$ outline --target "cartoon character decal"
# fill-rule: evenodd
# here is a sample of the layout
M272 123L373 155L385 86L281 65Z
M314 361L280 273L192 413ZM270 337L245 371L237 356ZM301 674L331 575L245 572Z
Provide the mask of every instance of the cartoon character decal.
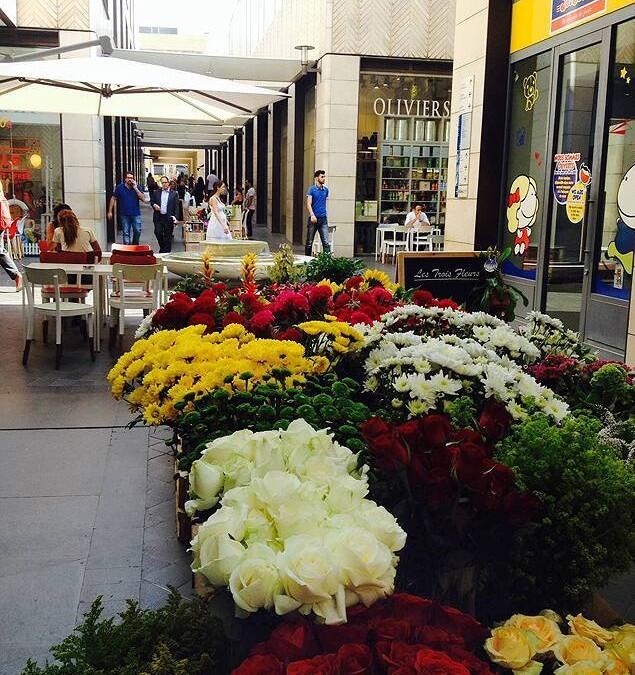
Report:
M509 231L516 234L514 242L514 255L524 255L530 244L531 227L535 223L539 206L536 183L533 178L521 174L513 180L507 200L506 218Z
M535 71L523 79L523 92L526 100L525 107L525 111L531 111L539 97L539 93L537 85L537 74Z
M617 204L619 216L617 223L617 232L614 241L610 242L607 252L607 256L619 260L623 267L626 274L633 275L635 251L635 164L627 170L623 177L617 192Z

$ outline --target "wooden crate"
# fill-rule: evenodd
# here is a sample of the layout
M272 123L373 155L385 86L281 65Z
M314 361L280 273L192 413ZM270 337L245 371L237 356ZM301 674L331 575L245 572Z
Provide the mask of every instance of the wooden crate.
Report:
M176 532L177 540L182 543L189 544L192 538L192 526L191 519L185 511L185 503L188 499L189 481L189 474L184 471L176 471L174 476L175 482L175 514Z

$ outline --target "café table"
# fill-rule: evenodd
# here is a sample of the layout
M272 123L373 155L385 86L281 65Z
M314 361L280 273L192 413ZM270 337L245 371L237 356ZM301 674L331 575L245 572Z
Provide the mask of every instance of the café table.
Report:
M32 262L24 266L34 269L48 270L53 269L62 269L68 274L89 276L93 277L92 285L93 291L93 302L96 316L94 337L96 351L101 351L101 330L104 317L104 310L107 306L106 289L107 291L106 279L113 275L113 265L104 263L89 265L78 263L50 263ZM163 267L163 294L162 303L167 297L167 268Z

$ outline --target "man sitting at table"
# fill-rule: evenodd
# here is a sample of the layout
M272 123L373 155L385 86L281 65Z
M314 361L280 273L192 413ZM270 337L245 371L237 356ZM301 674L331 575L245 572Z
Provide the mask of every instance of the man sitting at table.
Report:
M405 223L405 227L418 229L431 227L429 220L421 205L416 203L406 217Z
M89 230L81 227L75 214L70 210L62 210L58 215L58 222L59 226L55 229L53 236L53 250L73 252L82 252L89 253L94 251L97 259L101 259L102 253L100 246L93 233Z

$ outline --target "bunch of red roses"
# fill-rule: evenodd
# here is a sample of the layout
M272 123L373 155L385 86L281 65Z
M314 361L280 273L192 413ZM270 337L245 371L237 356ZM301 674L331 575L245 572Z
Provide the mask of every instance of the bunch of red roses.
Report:
M476 620L454 608L441 605L431 600L408 594L396 594L388 598L377 602L369 608L359 605L348 610L348 623L340 626L317 625L304 618L280 624L273 632L268 640L256 646L252 651L252 655L233 671L233 675L484 675L492 675L488 665L475 655L475 650L482 644L487 632Z
M530 521L536 514L540 502L533 494L517 490L514 473L510 468L492 459L493 449L484 442L481 433L468 429L453 430L449 418L444 415L432 414L400 424L392 424L378 417L372 418L362 424L361 431L377 466L387 472L405 472L413 499L422 499L427 506L433 509L450 506L459 502L464 505L469 504L474 510L501 515L510 525L521 525ZM511 420L503 407L493 403L486 407L480 417L479 424L488 438L494 442L503 437Z

